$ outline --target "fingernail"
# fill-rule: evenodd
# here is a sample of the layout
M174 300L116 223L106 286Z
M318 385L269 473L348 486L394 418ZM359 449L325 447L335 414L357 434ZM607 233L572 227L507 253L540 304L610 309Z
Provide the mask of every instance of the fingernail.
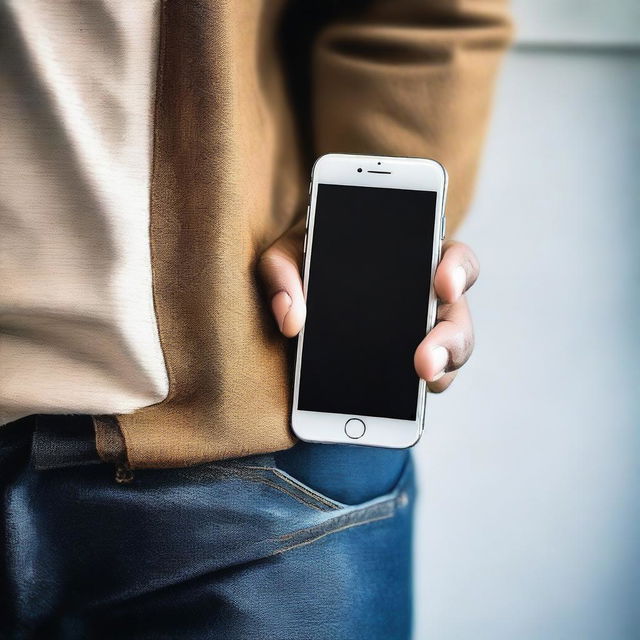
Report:
M272 309L280 330L282 332L286 317L292 305L292 299L287 291L281 290L274 295L272 299Z
M461 296L464 290L466 283L467 277L465 269L461 266L457 266L454 270L453 275L454 291L454 295L456 300Z
M445 347L439 346L432 350L431 354L434 370L438 373L429 379L430 382L434 382L441 378L445 374L445 370L449 360L449 355L448 351Z

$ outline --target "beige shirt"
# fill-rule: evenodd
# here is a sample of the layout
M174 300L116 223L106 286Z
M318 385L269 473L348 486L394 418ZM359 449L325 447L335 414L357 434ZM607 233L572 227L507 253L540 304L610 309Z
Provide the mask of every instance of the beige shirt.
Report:
M0 424L34 413L127 413L162 400L169 390L153 305L149 227L153 119L161 0L121 0L72 2L44 0L13 0L2 2L0 89Z

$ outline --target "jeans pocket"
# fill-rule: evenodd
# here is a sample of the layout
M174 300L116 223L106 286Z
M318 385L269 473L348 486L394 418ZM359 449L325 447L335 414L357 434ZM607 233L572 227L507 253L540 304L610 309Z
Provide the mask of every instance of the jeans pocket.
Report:
M181 470L177 474L183 482L182 492L188 494L189 501L218 532L225 531L225 539L230 540L231 554L238 562L286 552L323 540L332 534L375 523L378 534L408 527L411 520L414 490L413 462L410 455L406 456L399 474L385 490L356 504L348 504L326 491L277 466L273 453L231 460L219 461ZM180 494L173 493L172 500L180 500Z
M384 491L361 501L354 503L343 502L330 493L322 490L280 468L276 463L272 455L267 454L263 456L254 456L237 460L227 466L233 472L249 479L263 483L295 500L310 509L327 512L346 511L379 510L380 505L397 506L406 506L415 492L412 456L407 455L392 485L385 487ZM376 473L374 468L371 472Z
M375 523L382 526L386 522L385 530L396 530L405 526L411 521L415 491L415 483L412 456L407 456L403 467L394 485L383 493L357 504L345 504L321 492L280 469L275 468L270 471L278 480L274 488L305 504L312 509L317 509L315 517L308 518L305 526L292 528L288 533L280 536L277 541L279 552L292 550L325 539L328 535Z

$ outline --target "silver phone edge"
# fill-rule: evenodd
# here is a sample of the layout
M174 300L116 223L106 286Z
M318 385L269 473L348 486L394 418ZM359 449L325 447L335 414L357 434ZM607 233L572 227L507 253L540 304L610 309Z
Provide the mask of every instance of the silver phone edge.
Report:
M446 206L449 178L448 173L443 164L433 158L415 158L406 156L411 159L426 159L435 163L441 168L444 177L443 182L442 196L434 230L434 236L430 282L428 319L425 334L426 335L432 330L436 323L438 303L434 285L435 274L441 258L443 239L443 232L446 228ZM419 426L414 440L406 445L394 447L369 443L365 445L354 442L345 444L383 448L410 449L418 443L425 432L426 414L428 391L425 379L420 379L418 392L421 397ZM315 159L312 167L309 188L309 202L306 212L306 224L304 246L302 261L302 278L304 287L307 264L307 253L309 246L310 217L311 195L315 178L315 170L318 163L325 155L335 155L333 154L325 154ZM331 441L310 439L301 437L294 429L290 415L290 427L298 439L305 442L320 444L332 444L337 442ZM295 355L294 372L294 381L300 374L300 365L301 347L297 346ZM295 406L295 393L292 393L292 414ZM351 155L361 155L368 158L373 157L368 154L347 154Z

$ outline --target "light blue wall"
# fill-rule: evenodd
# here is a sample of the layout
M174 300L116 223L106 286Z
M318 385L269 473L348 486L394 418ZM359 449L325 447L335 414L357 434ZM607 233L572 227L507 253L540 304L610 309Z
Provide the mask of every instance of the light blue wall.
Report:
M504 69L476 200L459 238L472 245L480 257L483 275L471 294L478 348L464 372L446 394L430 397L427 432L416 450L421 493L416 534L416 640L633 640L640 637L640 251L640 47L616 48L615 29L606 25L626 22L610 16L597 39L582 21L582 35L565 48L558 26L550 48L544 38L545 17L532 21L535 2L515 2L526 44L510 54ZM619 3L633 21L638 3ZM556 3L559 11L577 3ZM551 11L549 3L541 2L541 11ZM633 30L625 24L624 39Z
M513 12L517 20L517 39L519 43L549 44L554 43L569 45L583 44L590 46L640 46L640 1L632 0L512 0Z

